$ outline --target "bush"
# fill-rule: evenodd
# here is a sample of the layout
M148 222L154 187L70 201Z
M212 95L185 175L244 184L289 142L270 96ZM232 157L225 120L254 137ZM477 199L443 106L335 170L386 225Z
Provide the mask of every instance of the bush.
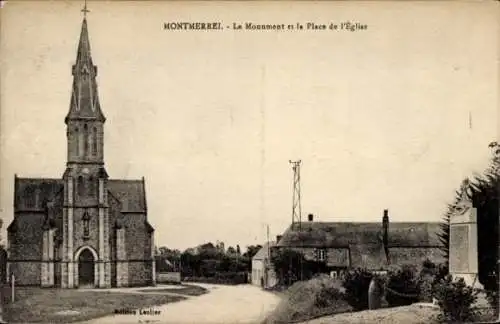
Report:
M435 294L435 288L436 284L440 282L448 273L448 269L445 264L441 264L437 265L432 262L428 260L425 260L422 265L418 278L419 294L419 300L426 302L431 302Z
M388 274L386 289L386 300L391 307L409 305L419 301L420 293L419 278L416 274L415 269L409 266L403 266L399 269L395 270L391 270Z
M441 311L438 319L443 322L459 322L474 321L477 315L478 315L477 310L473 305L477 300L477 296L478 292L470 286L467 286L463 278L454 281L451 275L448 275L436 285L436 297L438 300Z
M493 282L497 284L493 285L489 285L488 287L485 287L486 297L486 298L492 309L494 309L498 314L498 278L496 273L493 273L490 275L492 283Z
M341 283L325 275L309 280L297 282L287 289L280 302L277 306L267 317L263 323L272 324L282 324L308 321L314 318L341 313L351 311L351 308L343 299Z
M494 309L498 314L499 308L499 300L498 295L499 297L498 291L486 290L486 297L491 308Z
M320 285L319 290L315 296L315 300L314 303L315 307L321 308L325 308L330 306L337 301L343 298L343 294L340 292L339 288L332 284L333 280L328 278L328 279L323 278L319 276L315 278L315 279L320 281Z
M368 309L368 292L370 283L373 277L373 275L369 270L359 268L357 269L346 272L342 282L343 287L345 288L344 297L347 302L353 309L358 311Z

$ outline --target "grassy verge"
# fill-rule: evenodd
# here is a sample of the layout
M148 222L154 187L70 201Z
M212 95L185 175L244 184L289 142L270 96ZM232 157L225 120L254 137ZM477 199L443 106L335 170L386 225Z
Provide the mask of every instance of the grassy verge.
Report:
M68 323L87 320L101 317L113 314L116 310L125 309L136 309L170 303L186 299L184 297L155 294L148 295L144 294L119 293L113 292L80 291L71 289L63 289L41 288L32 287L28 288L16 288L16 299L14 303L9 300L10 296L7 289L3 289L4 309L4 320L10 323ZM79 312L80 314L58 315L57 312L70 310Z
M189 296L199 296L207 293L208 291L206 288L198 286L192 285L182 285L183 288L163 288L151 290L140 290L138 291L145 292L157 292L172 293L184 295Z
M316 318L329 315L347 312L352 309L341 297L340 293L341 287L340 282L333 280L326 276L313 279L308 281L296 283L284 292L279 294L283 296L281 301L273 312L272 311L262 324L276 324L293 323L310 320ZM326 291L328 295L324 295Z

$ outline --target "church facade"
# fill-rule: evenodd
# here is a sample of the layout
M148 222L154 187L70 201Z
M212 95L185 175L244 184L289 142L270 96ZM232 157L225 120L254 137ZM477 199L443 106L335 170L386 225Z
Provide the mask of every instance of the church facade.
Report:
M73 84L69 111L65 119L67 142L67 158L66 169L61 178L54 179L40 178L21 178L16 175L14 181L14 218L8 228L8 275L14 275L16 284L49 287L74 288L83 287L97 287L101 288L155 285L154 229L148 221L144 178L137 180L118 180L109 178L104 165L104 125L106 120L100 106L96 77L97 68L92 61L86 17L83 18L76 61L72 68Z

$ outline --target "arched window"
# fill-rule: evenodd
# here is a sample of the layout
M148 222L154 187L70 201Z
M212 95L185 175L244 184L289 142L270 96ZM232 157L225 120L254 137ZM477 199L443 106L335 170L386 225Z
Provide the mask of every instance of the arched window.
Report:
M77 180L77 191L79 196L83 196L84 194L84 184L83 177L81 176L79 176Z
M31 187L29 186L24 190L23 195L24 205L28 208L33 208L35 204L34 189Z
M88 184L88 194L89 196L93 196L95 193L95 189L96 191L95 186L96 188L95 183L95 182L93 177L90 177L88 181L89 181Z
M86 123L84 126L84 155L87 156L88 152L89 140L88 127Z
M97 154L98 148L97 142L98 144L97 135L97 128L95 127L93 127L92 132L92 155L96 156Z
M76 143L76 153L78 156L81 155L80 148L81 150L80 140L80 136L78 127L77 126L74 130L74 137L73 137Z
M78 154L79 156L83 156L84 154L83 149L84 151L84 135L82 131L79 131L78 134Z

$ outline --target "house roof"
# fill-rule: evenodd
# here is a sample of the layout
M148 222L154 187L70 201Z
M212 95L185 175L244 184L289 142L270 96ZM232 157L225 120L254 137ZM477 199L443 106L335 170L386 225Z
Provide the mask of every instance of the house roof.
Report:
M256 253L252 259L253 260L261 260L268 259L269 257L269 248L276 246L276 242L271 242L267 243L267 241L260 250Z
M302 222L300 232L297 223L292 229L292 225L286 230L278 244L279 247L294 246L325 247L346 247L359 244L368 245L372 244L377 245L381 243L383 239L383 230L381 222L366 222L362 223L346 222ZM440 230L440 223L414 222L390 222L388 228L388 247L432 247L441 246L437 235Z

